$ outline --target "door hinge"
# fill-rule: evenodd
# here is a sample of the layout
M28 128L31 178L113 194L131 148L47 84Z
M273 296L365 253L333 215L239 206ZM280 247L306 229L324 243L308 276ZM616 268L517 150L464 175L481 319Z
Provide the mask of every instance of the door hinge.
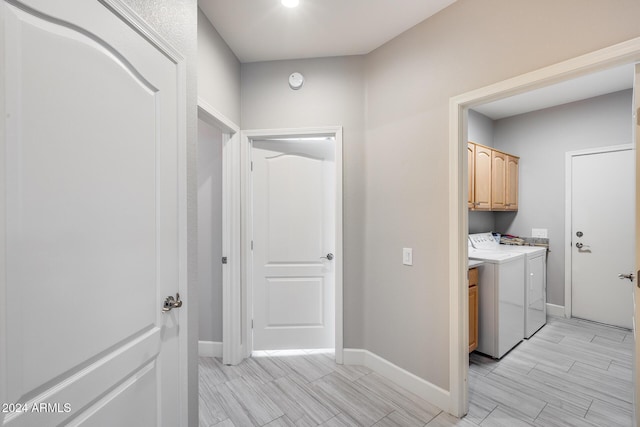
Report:
M254 321L252 318L251 323L251 329L255 328L254 327Z
M254 246L253 239L251 242L251 250L253 250Z
M228 262L228 258L226 257L222 257L222 264L227 264Z
M253 170L253 161L251 161L250 166L252 172Z

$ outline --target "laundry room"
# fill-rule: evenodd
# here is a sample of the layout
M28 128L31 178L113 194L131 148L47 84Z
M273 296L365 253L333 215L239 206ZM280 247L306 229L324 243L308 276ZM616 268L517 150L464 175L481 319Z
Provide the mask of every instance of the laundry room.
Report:
M634 201L635 173L633 137L633 66L626 65L580 77L572 81L475 107L468 113L469 169L469 243L470 413L482 411L483 401L476 396L492 397L498 388L523 387L525 394L546 393L545 375L556 375L559 381L554 387L570 386L585 373L574 373L575 367L587 362L580 360L580 352L596 355L610 344L622 358L609 363L626 365L631 353L632 304L634 256ZM619 376L618 400L610 403L619 410L631 401L631 371ZM590 374L602 381L595 388L607 383L608 368Z
M516 96L510 105L505 100L481 106L469 111L468 130L468 140L519 157L518 172L517 210L501 211L469 209L469 234L491 231L521 237L534 237L532 230L538 232L540 236L548 238L549 248L547 263L547 303L553 305L552 310L562 309L565 305L565 228L567 200L566 195L566 154L576 151L624 145L632 143L632 100L633 68L628 65L594 75L584 82L592 87L595 83L591 79L602 78L601 94L562 104L553 99L563 99L549 96L550 106L531 111L536 103L522 95L524 106L518 106ZM611 223L619 214L618 209L611 209ZM592 170L594 176L602 175L602 171ZM576 90L574 97L589 95L582 95ZM590 236L584 235L585 242ZM612 227L610 222L604 227ZM572 84L578 86L579 81Z

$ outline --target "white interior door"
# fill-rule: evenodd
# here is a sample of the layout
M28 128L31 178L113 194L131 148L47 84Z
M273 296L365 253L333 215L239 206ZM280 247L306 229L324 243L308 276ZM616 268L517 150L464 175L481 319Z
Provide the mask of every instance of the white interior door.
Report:
M632 328L633 296L631 281L618 279L618 273L629 273L633 271L635 254L635 162L633 150L629 149L572 156L572 211L572 316L617 326Z
M319 348L333 348L335 344L335 292L334 285L335 261L331 259L335 250L335 144L333 140L298 140L294 141L252 141L253 243L253 350Z
M181 234L178 228L179 200L178 152L183 133L178 107L181 95L179 66L101 2L81 0L10 0L0 6L2 101L0 108L0 195L0 272L0 402L10 405L0 412L1 426L89 425L94 426L184 426L180 417L182 401L178 378L186 328L186 307L161 314L162 300L180 290L178 272Z

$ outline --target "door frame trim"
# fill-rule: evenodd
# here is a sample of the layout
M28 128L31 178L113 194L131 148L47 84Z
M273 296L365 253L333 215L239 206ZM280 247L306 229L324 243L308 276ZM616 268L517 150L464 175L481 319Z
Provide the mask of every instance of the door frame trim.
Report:
M203 99L198 97L198 118L222 131L222 253L227 259L227 264L222 264L222 360L224 364L238 364L242 359L242 345L240 325L234 319L241 310L241 235L240 208L241 204L240 193L240 176L239 171L240 161L239 126L222 114Z
M241 131L241 187L242 213L242 270L243 274L242 287L242 309L240 314L234 317L233 321L242 325L243 358L250 357L253 346L251 330L251 310L253 299L252 285L251 226L252 211L250 178L251 166L251 141L257 139L274 139L278 137L305 137L321 135L331 136L335 137L335 209L336 213L335 224L335 311L335 359L338 364L343 364L343 232L343 190L342 126L326 126L324 127L252 130L245 130Z
M450 363L449 367L450 401L448 412L456 416L461 417L468 412L468 292L467 279L468 259L466 238L468 233L467 178L467 161L466 157L468 109L486 103L550 85L611 67L640 61L640 37L633 39L530 72L450 98L449 107L449 219L449 288L450 292L449 327Z
M565 232L564 240L565 246L565 259L564 298L564 316L568 318L572 317L572 221L572 159L579 156L621 151L634 150L633 144L619 145L586 149L567 152L565 155Z

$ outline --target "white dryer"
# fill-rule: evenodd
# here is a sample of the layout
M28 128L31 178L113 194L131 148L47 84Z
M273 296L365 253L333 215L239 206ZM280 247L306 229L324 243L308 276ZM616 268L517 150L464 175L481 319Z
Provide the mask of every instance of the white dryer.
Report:
M525 283L524 302L525 312L524 325L525 331L524 338L529 338L546 324L546 267L547 249L543 247L529 246L499 245L499 250L502 251L522 253L525 255Z
M477 351L499 359L523 340L524 333L524 254L516 252L510 252L486 249L490 245L495 246L496 242L490 233L469 235L469 259L483 260L484 264L479 270L478 300L479 324Z

